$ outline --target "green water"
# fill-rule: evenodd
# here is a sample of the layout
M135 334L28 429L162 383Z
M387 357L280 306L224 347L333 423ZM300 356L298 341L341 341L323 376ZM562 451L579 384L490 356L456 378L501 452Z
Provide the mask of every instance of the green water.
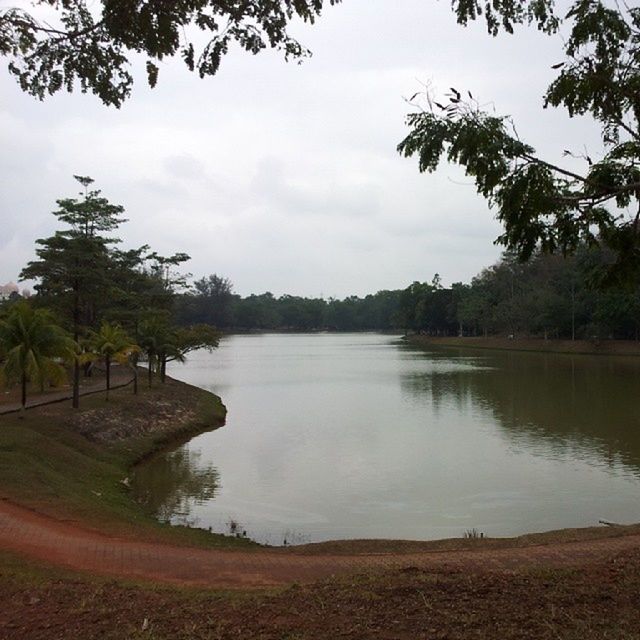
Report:
M254 539L275 544L346 538L387 537L417 539L457 537L474 528L488 535L513 535L529 531L597 524L599 519L625 523L640 521L640 418L637 410L640 365L636 359L451 349L424 351L401 344L397 337L373 334L236 336L226 338L215 354L195 353L186 364L172 367L171 375L220 394L229 410L226 427L200 436L138 469L134 491L162 519L228 532L232 521Z

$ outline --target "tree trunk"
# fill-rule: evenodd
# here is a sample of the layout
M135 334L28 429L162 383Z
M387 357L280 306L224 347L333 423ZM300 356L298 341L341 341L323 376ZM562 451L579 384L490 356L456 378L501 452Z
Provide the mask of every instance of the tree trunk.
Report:
M570 340L575 341L575 284L572 280L571 287L571 312L572 316L571 319L571 332L572 336Z
M162 355L160 361L160 376L161 382L163 385L166 381L166 356Z
M109 401L110 381L110 365L111 363L109 355L105 356L106 376L106 401Z
M132 359L133 371L134 378L133 379L133 391L134 395L138 395L138 369L137 365L138 361L138 357L137 354L134 354Z
M152 366L152 357L153 356L149 355L148 362L148 382L150 389L152 386L152 379L153 375Z
M80 395L79 391L80 377L80 367L77 356L74 361L73 382L72 408L76 409L79 408L79 399Z
M26 409L27 391L27 378L26 373L23 373L21 377L21 403L23 413Z
M79 350L80 309L80 303L79 282L76 277L73 284L74 300L73 316L74 328L73 326L74 340ZM73 381L72 408L77 409L79 408L79 399L80 395L79 391L80 377L80 366L77 356L74 360ZM75 258L75 263L76 271L79 267L79 259Z

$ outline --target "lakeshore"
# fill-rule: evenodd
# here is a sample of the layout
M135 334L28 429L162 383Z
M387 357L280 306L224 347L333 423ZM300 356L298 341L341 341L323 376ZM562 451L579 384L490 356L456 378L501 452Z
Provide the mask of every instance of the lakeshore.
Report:
M131 498L129 479L135 465L164 448L208 430L219 428L225 423L226 409L218 396L172 379L162 385L156 382L152 388L141 382L137 396L129 385L112 390L108 402L103 393L92 389L90 395L81 397L81 408L76 411L55 396L50 404L28 408L24 414L14 412L0 416L0 498L59 520L70 520L84 527L129 537L209 546L217 544L250 544L189 527L173 527L159 522Z
M416 334L412 334L405 337L408 342L417 346L432 346L455 347L474 349L485 349L583 355L601 355L640 356L640 341L624 340L565 340L555 339L508 337L481 337L431 336Z
M199 388L169 379L166 384L141 389L137 398L128 386L113 392L108 404L99 393L83 399L78 413L59 403L27 410L24 420L15 414L0 417L0 478L3 489L0 513L0 631L5 638L231 638L240 633L246 637L320 639L338 635L347 638L465 638L472 634L487 638L633 638L640 621L635 599L640 587L640 535L637 527L591 527L504 539L457 539L427 542L392 540L341 540L286 549L262 548L248 541L159 523L131 498L126 481L135 463L183 439L223 424L226 412L220 398Z

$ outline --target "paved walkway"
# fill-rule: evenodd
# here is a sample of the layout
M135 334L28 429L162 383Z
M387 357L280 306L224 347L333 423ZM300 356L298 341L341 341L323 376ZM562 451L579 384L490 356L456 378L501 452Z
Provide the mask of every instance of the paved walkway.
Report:
M72 399L72 388L60 391L56 391L42 394L34 394L27 398L26 409L57 403ZM106 383L104 379L89 384L85 378L80 389L80 396L106 392ZM133 382L132 374L127 372L113 372L111 378L111 383L110 387L111 391L128 385ZM0 415L19 412L22 407L20 402L0 404Z
M201 585L220 588L241 588L283 585L294 582L307 582L337 574L360 572L380 568L416 567L426 569L448 568L453 569L507 570L536 565L559 566L578 566L589 562L604 561L622 552L640 548L640 534L635 534L592 541L555 544L496 550L481 549L475 550L397 554L369 554L349 555L297 553L295 549L243 551L208 550L134 541L113 537L83 529L73 522L58 521L0 499L0 548L20 553L30 557L73 569L98 574L182 584Z

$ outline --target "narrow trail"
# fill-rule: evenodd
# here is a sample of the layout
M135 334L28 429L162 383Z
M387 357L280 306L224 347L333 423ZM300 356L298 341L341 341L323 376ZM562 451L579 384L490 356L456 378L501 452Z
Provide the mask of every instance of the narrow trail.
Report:
M63 567L96 574L188 585L198 585L219 588L249 588L284 585L294 582L308 582L331 576L387 568L415 567L422 569L477 570L509 570L538 565L561 567L581 566L587 563L605 561L622 552L640 548L640 533L589 541L564 543L504 549L487 549L409 553L339 555L324 553L313 554L296 552L295 548L272 550L239 551L207 550L122 539L83 529L74 523L59 521L0 499L0 548Z

